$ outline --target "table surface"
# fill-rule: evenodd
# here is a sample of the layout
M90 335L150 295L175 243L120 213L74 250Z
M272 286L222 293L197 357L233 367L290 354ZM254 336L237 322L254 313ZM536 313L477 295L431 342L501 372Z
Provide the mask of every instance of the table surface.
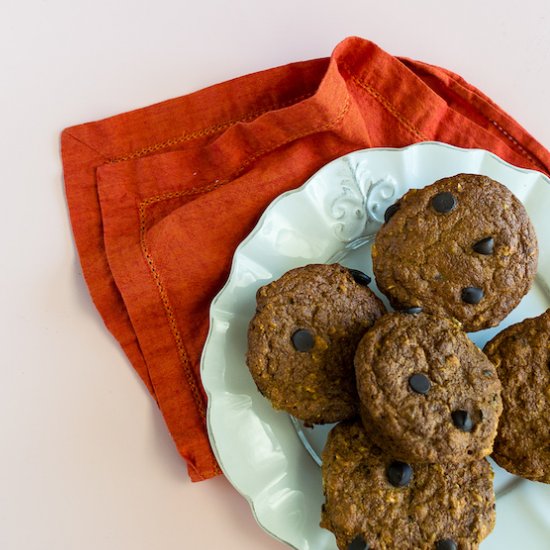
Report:
M351 0L336 2L281 0L275 3L250 0L187 2L31 0L27 3L3 0L0 7L1 110L0 156L7 202L0 219L4 250L1 261L2 347L5 353L0 388L0 549L136 550L206 548L279 550L285 547L258 528L245 500L221 477L198 484L191 483L157 409L90 301L74 248L63 189L59 149L60 130L69 125L100 118L184 94L233 77L293 61L326 56L343 37L356 34L372 40L391 53L422 60L454 70L489 95L546 146L550 148L550 12L547 1L463 0L459 3L419 0L414 2ZM510 530L510 548L528 549L524 528Z

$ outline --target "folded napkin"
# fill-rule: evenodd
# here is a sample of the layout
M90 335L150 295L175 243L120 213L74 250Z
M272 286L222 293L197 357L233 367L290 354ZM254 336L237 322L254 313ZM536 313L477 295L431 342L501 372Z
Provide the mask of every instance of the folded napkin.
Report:
M295 63L235 79L192 94L106 119L69 128L62 133L62 154L68 206L83 273L96 307L157 403L193 481L203 480L221 473L208 442L205 419L207 400L200 380L199 363L208 328L209 304L226 280L234 250L255 225L264 209L281 193L298 186L328 161L357 149L382 146L401 147L419 141L436 140L467 148L485 148L516 165L550 173L550 153L486 96L451 71L409 59L393 57L370 42L353 36L338 44L330 58Z

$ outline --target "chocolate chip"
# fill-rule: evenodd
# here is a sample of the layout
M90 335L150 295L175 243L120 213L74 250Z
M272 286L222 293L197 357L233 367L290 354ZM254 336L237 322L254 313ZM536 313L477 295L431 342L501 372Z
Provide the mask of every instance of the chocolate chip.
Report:
M452 211L457 206L457 201L453 194L449 192L441 192L432 197L431 204L435 211L439 213L448 213Z
M361 271L354 269L349 269L349 271L353 278L356 283L363 286L368 286L371 282L371 277Z
M368 550L368 545L360 535L357 535L349 545L348 544L347 550Z
M314 346L314 336L308 330L304 329L299 329L293 333L291 338L295 349L301 352L307 352L311 350Z
M461 297L463 302L474 305L479 303L484 297L484 293L482 289L477 287L467 287L462 289Z
M384 214L384 222L387 223L390 219L399 209L399 204L397 203L392 204L394 205L389 206L386 210Z
M489 255L493 254L494 248L494 241L493 237L488 237L483 239L482 239L473 245L473 250L478 253L484 255Z
M411 389L415 392L424 395L428 393L431 388L431 382L427 376L420 373L418 373L411 376L408 381Z
M451 416L454 424L457 428L465 432L470 432L473 427L473 422L468 412L464 410L457 410L452 412Z
M454 540L450 539L441 539L443 540L439 540L436 544L436 550L457 550L457 545Z
M422 307L416 306L412 306L414 307L411 307L401 310L403 313L410 314L418 314L422 312Z
M407 485L410 481L413 473L412 469L410 465L406 463L398 461L393 461L388 467L386 472L388 480L394 487L403 487Z

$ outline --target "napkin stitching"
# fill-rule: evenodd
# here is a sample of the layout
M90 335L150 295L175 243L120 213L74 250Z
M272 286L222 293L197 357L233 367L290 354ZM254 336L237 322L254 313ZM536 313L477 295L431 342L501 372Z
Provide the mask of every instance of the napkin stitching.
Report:
M520 153L534 164L545 171L546 169L541 162L531 156L527 150L510 134L496 121L488 117L483 113L481 114L498 129L516 148Z
M423 134L411 123L405 118L401 114L383 95L366 82L357 77L345 63L343 66L350 74L353 81L359 86L364 89L377 100L381 103L383 107L399 121L403 126L417 137L425 141L429 141L429 138Z
M515 146L517 151L534 164L546 172L547 168L544 164L531 154L531 152L527 149L515 138L498 122L486 114L484 110L478 107L478 111L486 120L492 124ZM488 100L484 97L482 93L477 90L469 88L467 85L463 84L463 79L460 77L451 73L452 74L448 74L450 81L449 86L463 98L470 103L469 94L473 94L478 101L481 102L484 108L494 111L495 109ZM507 117L506 113L499 113Z
M142 205L147 206L161 201L184 196L206 193L214 190L228 183L240 175L248 165L255 161L261 156L274 150L290 142L312 133L326 130L338 124L342 120L349 110L350 106L350 100L348 96L342 109L336 118L332 121L320 126L311 128L306 131L295 134L283 141L261 150L247 158L238 169L225 179L220 180L216 180L209 185L200 187L195 187L188 189L179 191L175 191L160 195L153 196L143 200L140 204L140 213Z
M123 156L115 157L107 160L108 164L113 164L142 157L154 152L157 152L168 147L179 144L186 141L191 141L195 139L217 133L231 126L240 122L248 122L258 117L267 112L283 108L311 97L316 91L312 91L301 95L280 103L273 104L267 107L255 111L243 117L231 120L185 134L175 138L171 138L165 141L156 143Z
M158 289L165 312L168 317L170 329L175 340L179 358L183 368L183 372L189 386L198 413L204 425L206 425L205 408L204 400L196 384L192 370L190 361L185 349L183 343L173 312L158 271L155 265L152 257L148 250L145 240L145 206L142 202L140 205L140 238L141 248ZM214 458L212 461L212 471L215 475L223 473ZM208 472L205 476L194 467L196 475L202 480L206 479L210 477Z
M198 408L199 415L203 421L205 420L204 407L204 401L193 380L189 369L190 363L184 348L182 339L177 327L173 312L161 280L160 275L148 250L145 240L145 206L142 202L140 205L140 243L151 272L159 290L164 308L168 317L170 326L174 337L176 341L176 345L179 353L180 359L184 365L184 372L192 391L194 400Z
M367 83L351 73L350 69L346 64L342 65L350 72L352 80L358 85L363 88L374 97L400 122L411 132L425 141L429 141L429 138L424 135L413 125L401 115L385 97ZM535 158L531 156L527 150L510 134L496 121L489 117L483 111L479 110L480 114L489 122L495 126L515 147L518 152L527 159L534 164L545 171L546 169L542 163Z
M142 252L152 274L161 298L169 323L170 329L175 340L179 358L183 368L184 374L191 391L193 399L202 422L206 425L205 403L196 381L195 376L191 368L191 363L178 328L176 320L159 272L155 265L154 260L148 248L146 240L146 226L147 206L161 201L188 195L207 193L224 185L233 180L243 172L248 165L261 156L283 145L312 133L326 130L335 126L341 122L349 110L351 102L348 96L339 114L334 120L324 124L293 135L277 144L267 147L248 157L238 169L230 176L223 180L216 180L210 185L150 197L142 201L139 205L140 229L140 241ZM219 466L214 459L214 473L221 473ZM200 477L201 473L197 472Z

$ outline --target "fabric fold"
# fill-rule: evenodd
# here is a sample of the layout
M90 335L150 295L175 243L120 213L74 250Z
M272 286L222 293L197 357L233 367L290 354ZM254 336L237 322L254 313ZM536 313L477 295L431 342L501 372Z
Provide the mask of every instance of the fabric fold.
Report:
M207 332L209 304L226 280L235 248L246 237L270 202L283 192L298 187L327 162L356 149L381 146L399 147L426 140L439 140L459 146L489 149L513 164L549 173L550 154L510 117L483 94L451 72L416 61L393 57L370 42L353 36L336 46L331 58L295 63L236 79L176 99L99 121L68 128L62 134L62 152L67 196L72 225L85 279L106 325L119 342L156 401L194 482L221 473L208 442L206 423L206 397L200 381L199 362Z

